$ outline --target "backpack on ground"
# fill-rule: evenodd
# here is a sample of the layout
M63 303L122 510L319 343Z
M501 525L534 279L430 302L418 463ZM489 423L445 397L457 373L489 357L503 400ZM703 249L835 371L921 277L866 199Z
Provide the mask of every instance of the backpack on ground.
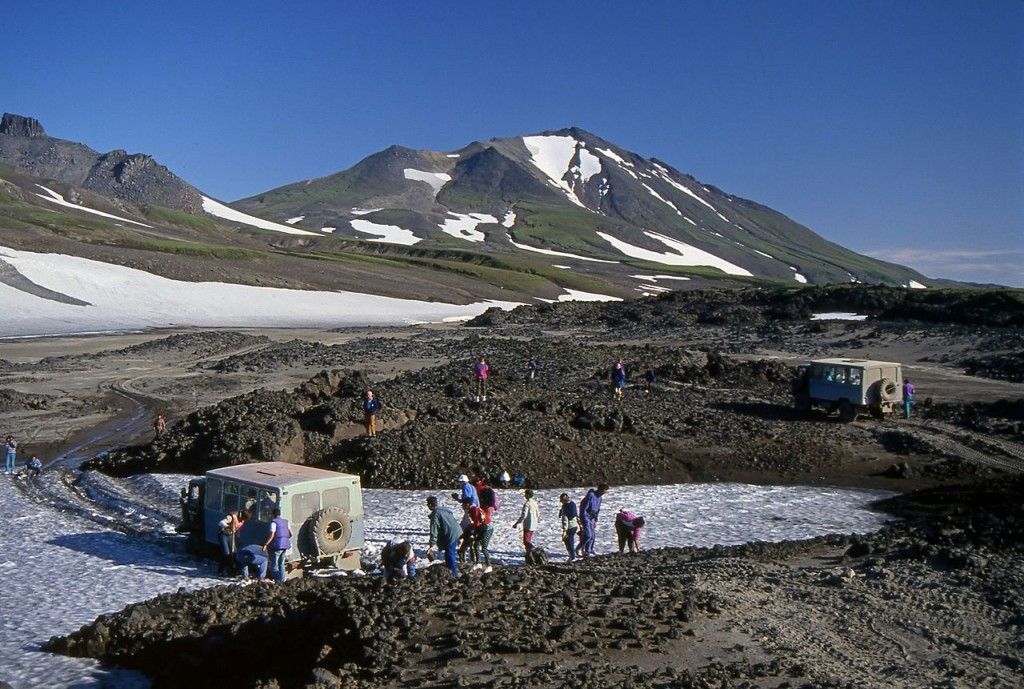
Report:
M491 508L495 511L498 511L500 504L500 499L498 494L492 487L487 486L480 492L479 499L481 508Z

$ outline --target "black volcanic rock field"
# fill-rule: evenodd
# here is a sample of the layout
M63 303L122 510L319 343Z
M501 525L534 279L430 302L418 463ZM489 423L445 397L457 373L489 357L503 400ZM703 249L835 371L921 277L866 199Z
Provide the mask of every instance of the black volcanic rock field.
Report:
M227 464L276 458L360 473L365 487L449 487L457 473L521 473L538 487L728 481L884 488L904 494L876 507L904 520L866 537L840 535L792 543L660 550L573 563L466 572L455 582L439 567L426 567L416 580L385 587L379 577L306 578L279 585L230 586L161 596L100 619L48 648L139 669L161 687L212 685L227 687L859 687L1020 686L1024 671L1021 475L1024 471L1024 390L1011 369L1024 351L1019 294L920 293L857 286L787 290L697 291L620 304L562 304L484 315L467 324L329 331L198 331L55 341L40 358L29 343L0 343L0 423L25 430L22 448L51 457L71 447L119 447L83 465L117 476L150 471L196 472ZM839 356L900 361L919 389L913 418L859 419L851 423L793 409L790 384L796 365L810 358ZM363 437L359 396L368 385L382 398L381 431L373 440ZM486 403L472 400L470 367L481 353L489 357L493 375ZM609 366L621 355L631 375L623 402L612 399ZM858 312L872 317L863 321L810 321L820 311ZM156 412L167 414L171 429L153 441L149 421ZM534 357L541 366L536 381L526 384L526 361ZM640 378L649 367L657 376L647 395Z

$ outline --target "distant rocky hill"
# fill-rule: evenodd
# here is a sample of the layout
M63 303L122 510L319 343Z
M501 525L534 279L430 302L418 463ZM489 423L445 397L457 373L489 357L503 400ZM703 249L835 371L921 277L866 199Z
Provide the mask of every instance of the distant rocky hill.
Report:
M83 144L48 136L40 123L35 119L5 112L0 121L0 163L32 176L60 181L111 198L119 199L135 204L153 204L194 213L201 210L201 198L197 190L146 154L130 154L120 149L101 154Z

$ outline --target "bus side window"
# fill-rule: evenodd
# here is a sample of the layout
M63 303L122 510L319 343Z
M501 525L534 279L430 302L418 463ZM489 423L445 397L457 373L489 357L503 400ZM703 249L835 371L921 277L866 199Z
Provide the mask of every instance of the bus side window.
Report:
M848 378L847 382L851 385L860 386L862 382L862 376L863 372L861 369L853 368L847 368Z
M268 522L273 518L273 510L279 508L278 496L276 492L272 492L267 490L259 490L259 518L261 521Z
M205 508L213 510L220 511L222 506L221 502L222 496L222 481L210 478L206 480L205 497Z
M259 520L262 518L259 512L259 505L257 501L257 488L249 486L242 486L240 494L240 508L250 512L252 518Z
M223 483L222 496L222 510L226 513L239 510L239 488L238 484L227 481Z

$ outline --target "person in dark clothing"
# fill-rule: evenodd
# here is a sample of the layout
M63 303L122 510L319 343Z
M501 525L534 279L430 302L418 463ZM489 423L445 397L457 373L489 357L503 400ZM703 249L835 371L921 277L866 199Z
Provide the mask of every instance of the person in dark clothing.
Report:
M571 561L575 559L576 546L576 538L579 528L578 518L579 514L576 503L564 492L560 497L561 508L558 512L562 530L562 539L568 554L568 560Z
M627 377L626 370L623 360L620 357L612 367L611 376L615 398L618 400L622 399Z
M234 554L235 562L240 569L245 578L250 578L251 572L250 568L255 568L257 571L257 578L261 581L265 580L267 574L269 562L268 558L261 545L251 544L240 549Z
M590 489L579 505L579 518L581 527L580 548L583 557L593 556L596 537L596 525L599 516L602 496L609 490L608 484L601 484L596 488Z
M379 399L375 397L372 390L367 390L362 405L367 436L372 437L376 435L376 425L377 415L381 408L381 403Z
M644 375L644 380L645 394L649 394L656 380L656 374L652 368L648 368Z
M532 384L535 379L537 374L539 371L539 364L535 359L531 358L527 363L527 385Z
M436 496L431 496L427 498L427 506L430 511L429 520L429 538L427 556L430 561L434 559L434 545L444 552L444 559L454 578L458 576L458 564L457 549L462 533L462 529L459 522L448 508L439 506Z

